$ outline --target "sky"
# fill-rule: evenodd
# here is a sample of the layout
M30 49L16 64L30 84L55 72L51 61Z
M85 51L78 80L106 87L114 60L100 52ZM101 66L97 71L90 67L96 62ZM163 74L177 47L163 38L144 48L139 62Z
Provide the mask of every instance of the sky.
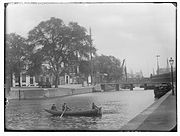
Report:
M176 44L176 8L170 3L155 4L151 3L107 3L75 4L70 3L62 4L64 3L49 4L45 3L31 4L25 4L20 3L16 4L9 4L6 9L6 33L16 33L24 37L27 37L28 32L36 26L42 21L48 20L52 17L60 18L67 24L71 21L76 22L87 29L91 28L93 44L97 49L98 55L104 54L105 55L111 55L121 60L126 59L127 72L129 73L133 70L133 74L142 70L144 76L149 76L152 72L157 70L157 60L156 55L160 55L159 60L159 64L160 68L166 67L168 58L173 57L175 60Z

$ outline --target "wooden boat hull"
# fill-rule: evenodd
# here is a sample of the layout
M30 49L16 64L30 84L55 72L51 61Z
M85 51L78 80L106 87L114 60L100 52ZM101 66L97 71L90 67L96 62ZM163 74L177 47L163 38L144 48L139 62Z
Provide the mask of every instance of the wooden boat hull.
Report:
M101 108L97 109L95 109L83 111L67 111L62 115L65 116L101 116L102 114ZM62 112L63 111L56 111L52 110L44 109L45 111L53 115L60 116L61 116Z

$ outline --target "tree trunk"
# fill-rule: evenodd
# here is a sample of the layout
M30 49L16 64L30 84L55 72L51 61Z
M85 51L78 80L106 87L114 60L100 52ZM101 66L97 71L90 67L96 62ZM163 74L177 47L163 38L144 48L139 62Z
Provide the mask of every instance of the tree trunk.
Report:
M58 88L58 83L59 77L57 73L55 76L55 88Z
M11 87L13 86L13 74L12 70L8 70L10 71L6 72L5 77L5 97L7 97L8 96L10 91L11 91Z
M13 74L14 73L10 72L10 87L14 86L13 85Z
M5 97L9 94L10 90L10 75L6 75L6 76L5 80L6 78L5 83Z

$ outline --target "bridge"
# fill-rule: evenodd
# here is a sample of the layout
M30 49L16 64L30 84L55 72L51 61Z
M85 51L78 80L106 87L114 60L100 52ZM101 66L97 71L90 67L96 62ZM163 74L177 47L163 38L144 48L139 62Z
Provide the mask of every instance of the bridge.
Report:
M122 81L111 83L101 83L101 89L105 91L106 90L117 89L115 90L119 91L119 87L123 88L127 88L126 87L130 89L131 90L133 90L133 88L136 84L136 86L140 86L141 88L141 86L146 89L153 89L155 85L158 85L162 83L171 83L171 73L164 73L166 74L155 75L148 78L143 78L139 79L135 78L128 78L127 81ZM173 74L173 81L175 82L177 81L176 76L176 71L174 71Z

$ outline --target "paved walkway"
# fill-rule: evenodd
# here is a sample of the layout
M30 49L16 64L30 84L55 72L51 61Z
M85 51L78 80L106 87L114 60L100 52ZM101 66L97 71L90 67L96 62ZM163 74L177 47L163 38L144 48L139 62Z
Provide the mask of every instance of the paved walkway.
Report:
M177 124L176 99L176 95L173 96L171 92L172 91L170 91L153 104L148 108L133 119L120 129L120 130L139 131L170 131L175 128L175 127ZM176 131L178 130L173 130Z

